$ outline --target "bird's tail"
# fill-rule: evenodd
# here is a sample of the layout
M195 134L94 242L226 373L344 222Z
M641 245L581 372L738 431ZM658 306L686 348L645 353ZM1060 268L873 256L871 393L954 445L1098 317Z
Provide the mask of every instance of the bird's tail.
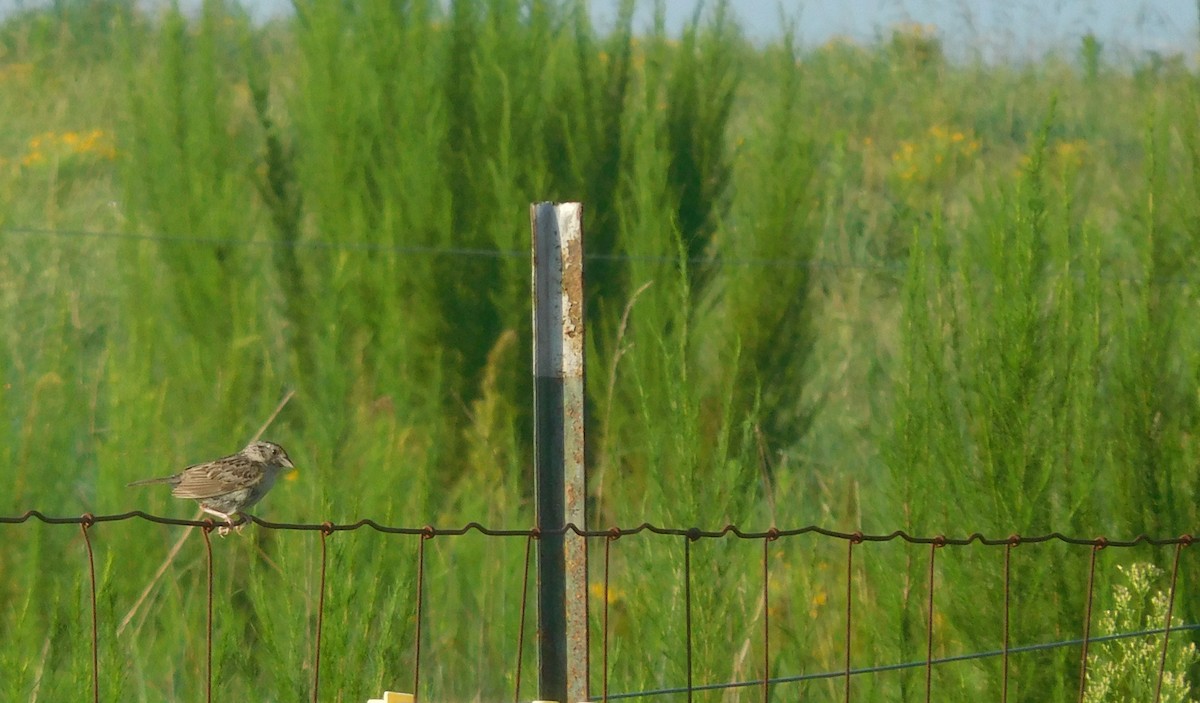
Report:
M139 486L170 482L173 477L160 477L140 480L128 483L127 487Z

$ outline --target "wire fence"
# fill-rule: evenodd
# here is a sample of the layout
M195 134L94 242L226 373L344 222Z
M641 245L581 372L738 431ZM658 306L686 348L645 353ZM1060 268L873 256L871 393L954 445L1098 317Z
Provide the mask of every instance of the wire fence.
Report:
M401 245L378 242L321 240L307 238L302 240L225 238L163 233L148 233L75 229L59 229L9 225L0 227L0 234L29 237L124 240L186 245L228 246L243 248L282 248L320 252L383 253L401 256L417 256L486 259L531 259L530 250L520 249L418 245ZM902 276L909 269L907 260L883 259L860 261L848 261L825 258L749 257L716 254L690 257L591 252L584 255L585 260L596 262L629 263L633 262L675 265L685 262L690 266L709 266L736 269L806 269L812 271L847 271ZM1099 275L1103 280L1125 283L1146 282L1148 277L1135 273L1121 272L1113 273L1111 264ZM1159 285L1188 286L1200 283L1200 278L1185 275L1153 276L1152 283ZM981 268L973 273L987 279L994 274ZM1141 264L1129 262L1128 271L1137 272Z
M313 251L375 253L485 259L529 259L532 253L526 249L515 249L414 245L400 245L377 242L319 240L245 239L169 234L7 226L0 228L0 233L29 237L86 238L251 248L283 248ZM902 273L908 268L903 260L871 263L843 262L826 259L708 256L686 257L688 264L754 268L857 270ZM635 262L676 264L681 260L678 256L644 255L621 253L586 253L583 258L590 261Z
M233 523L235 527L251 522L265 530L316 532L320 534L320 563L312 678L312 700L318 702L328 560L328 538L337 533L364 530L418 537L414 601L416 605L412 685L414 701L420 694L422 624L426 607L425 582L426 542L438 537L460 537L473 532L491 538L521 538L525 540L520 608L513 696L514 703L522 701L522 672L533 543L546 535L572 535L603 540L599 695L589 694L588 701L648 699L669 695L684 695L690 703L698 692L758 688L765 703L775 686L841 678L844 701L852 700L852 680L860 676L923 668L925 701L933 700L933 668L941 665L986 659L1001 660L1002 701L1007 701L1011 658L1017 655L1071 647L1080 647L1078 701L1085 701L1090 645L1142 637L1162 636L1156 685L1156 702L1162 690L1171 634L1200 631L1199 623L1173 624L1182 552L1195 541L1190 533L1163 539L1142 534L1129 539L1069 536L1058 532L990 538L976 532L964 537L913 535L900 530L885 534L834 531L813 525L791 529L744 530L732 524L716 529L662 527L646 523L632 527L584 530L569 524L560 530L520 529L493 529L472 521L458 528L390 526L366 518L352 523L279 523L246 516ZM611 693L609 684L611 557L613 545L621 539L642 534L681 539L683 547L683 577L686 677L681 686ZM772 654L770 635L771 569L770 546L779 539L810 534L846 543L844 665L838 670L770 677ZM761 542L762 678L718 683L695 683L693 672L693 543L728 538ZM897 541L929 547L925 607L925 659L872 666L854 666L852 657L854 564L856 549L864 544ZM1081 638L1013 646L1010 638L1011 602L1011 552L1020 545L1056 543L1090 548ZM947 547L963 547L975 544L1002 549L1003 629L1001 649L934 657L936 567L938 552ZM1174 547L1165 620L1161 627L1093 636L1091 630L1099 551L1140 546ZM50 516L34 509L18 516L0 516L0 525L38 521L50 525L78 525L86 547L90 588L93 701L100 701L99 625L95 560L90 533L99 524L137 520L166 525L201 528L206 558L206 701L213 701L213 554L210 533L222 525L209 519L194 520L165 517L137 511L106 515Z

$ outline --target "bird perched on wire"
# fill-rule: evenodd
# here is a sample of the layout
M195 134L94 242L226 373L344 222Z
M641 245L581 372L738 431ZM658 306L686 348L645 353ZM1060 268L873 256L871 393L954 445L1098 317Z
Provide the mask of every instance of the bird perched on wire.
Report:
M281 470L296 468L281 445L266 441L253 441L238 453L212 461L193 465L171 476L141 480L129 483L128 487L164 483L171 485L173 497L196 499L203 511L221 518L232 526L233 516L257 504L271 488ZM228 534L228 526L222 526L221 535Z

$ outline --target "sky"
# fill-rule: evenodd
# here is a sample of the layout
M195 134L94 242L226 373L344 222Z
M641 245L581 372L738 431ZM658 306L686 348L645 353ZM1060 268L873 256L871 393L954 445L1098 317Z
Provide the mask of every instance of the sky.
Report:
M834 37L844 37L867 43L898 23L915 22L938 27L938 35L952 54L967 51L994 59L1035 57L1049 50L1074 50L1082 36L1092 32L1105 47L1140 56L1148 52L1183 53L1192 61L1200 48L1200 29L1197 16L1198 0L729 0L729 5L749 38L764 41L782 36L781 16L793 19L802 46L817 46ZM697 0L665 0L667 27L674 34L694 14ZM289 11L290 0L241 0L258 18ZM611 25L619 0L591 0L592 11L599 26ZM51 0L0 0L0 15L14 8L50 4ZM634 28L651 27L653 2L642 0ZM201 0L180 0L183 6L197 6ZM143 0L151 5L167 0Z
M836 35L867 43L897 24L913 22L936 26L944 43L953 50L976 49L991 57L1027 57L1055 49L1074 49L1082 36L1092 32L1105 46L1137 54L1150 51L1193 55L1200 44L1200 31L1195 0L730 0L730 5L749 38L774 38L782 34L781 16L793 19L802 46L818 46ZM678 28L693 15L696 2L666 2L668 27ZM614 17L617 0L592 0L593 13L601 20ZM653 4L645 2L638 20L642 26L650 26Z

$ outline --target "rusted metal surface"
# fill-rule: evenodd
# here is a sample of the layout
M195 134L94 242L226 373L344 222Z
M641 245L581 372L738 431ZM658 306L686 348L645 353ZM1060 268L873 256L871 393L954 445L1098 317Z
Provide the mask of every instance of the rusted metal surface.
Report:
M559 532L567 523L586 530L586 497L584 429L584 333L582 209L578 203L557 204L541 203L530 206L533 241L533 316L534 338L535 465L538 526L543 532L538 544L539 697L544 700L581 701L588 697L587 577L587 540L571 531Z
M565 521L586 530L585 419L584 376L584 274L582 236L582 208L577 202L556 207L562 239L562 298L564 455L563 460ZM567 701L582 701L588 698L589 641L588 632L587 539L569 532L565 535L567 674Z

